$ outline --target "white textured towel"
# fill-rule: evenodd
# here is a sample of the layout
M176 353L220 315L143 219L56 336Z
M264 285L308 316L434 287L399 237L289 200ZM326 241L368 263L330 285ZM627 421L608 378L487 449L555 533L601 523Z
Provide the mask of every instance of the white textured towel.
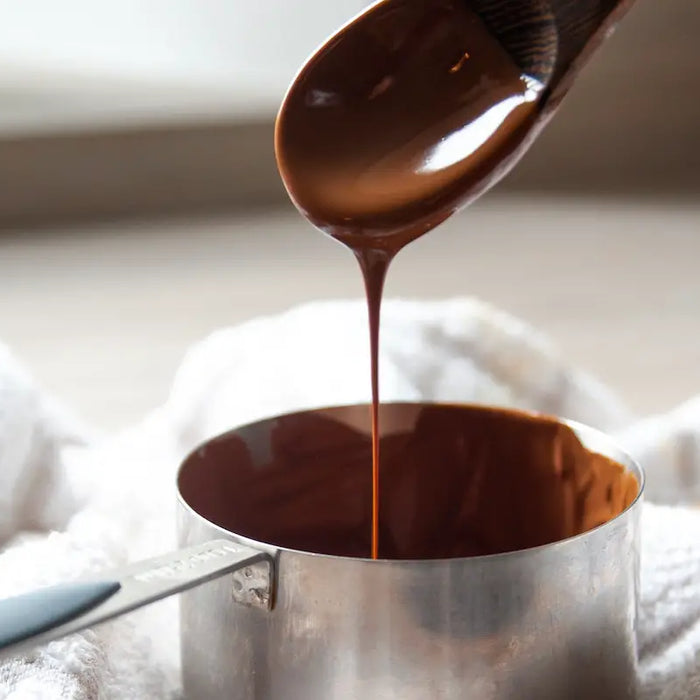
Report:
M368 400L367 319L362 301L317 303L216 333L190 350L176 378L169 401L133 428L114 438L96 439L39 392L8 352L0 347L0 534L5 548L0 558L0 597L165 551L174 546L174 475L180 459L194 444L234 425L297 408ZM476 301L463 299L431 303L392 301L385 304L382 334L382 397L387 400L436 399L522 407L570 417L614 434L648 469L648 500L669 504L700 502L700 400L690 402L671 414L639 420L602 384L569 366L541 336L524 324ZM179 696L176 600L166 600L136 613L0 664L0 698L23 700L51 698L147 700ZM642 601L639 628L642 698L669 700L700 698L700 512L677 505L645 505L643 512ZM339 372L337 357L354 358Z

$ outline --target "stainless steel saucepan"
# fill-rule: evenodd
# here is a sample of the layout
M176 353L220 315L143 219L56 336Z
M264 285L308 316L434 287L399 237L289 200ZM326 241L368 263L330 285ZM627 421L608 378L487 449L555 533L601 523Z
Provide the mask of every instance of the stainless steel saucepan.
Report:
M178 475L180 551L86 579L55 586L0 601L0 647L6 655L86 628L173 594L185 592L180 601L183 680L186 697L195 700L228 698L246 700L425 700L429 699L491 700L624 700L636 697L636 623L639 567L639 520L644 475L632 459L599 431L568 421L586 448L615 460L636 476L640 486L636 501L619 516L583 534L546 545L494 555L450 559L390 560L332 555L280 545L273 527L284 519L287 506L279 491L257 488L277 476L265 471L275 450L298 450L324 464L328 445L316 444L312 433L295 434L299 414L289 414L239 428L203 444L184 461ZM365 405L320 409L316 417L369 431L369 411ZM335 527L323 500L309 500L300 519L298 508L288 510L303 522L285 523L286 530L307 529L323 511L324 528ZM386 430L407 430L407 404L388 404L382 407ZM304 499L312 484L291 480L287 499ZM327 463L332 482L334 463Z

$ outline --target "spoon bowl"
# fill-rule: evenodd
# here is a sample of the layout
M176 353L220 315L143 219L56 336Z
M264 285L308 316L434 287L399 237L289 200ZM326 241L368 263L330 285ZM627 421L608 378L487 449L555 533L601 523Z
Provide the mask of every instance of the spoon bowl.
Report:
M281 176L294 203L314 225L342 241L354 244L361 240L374 247L402 245L429 230L490 188L516 164L569 88L574 76L613 23L630 4L629 0L379 0L339 30L303 66L286 95L277 120L275 146Z

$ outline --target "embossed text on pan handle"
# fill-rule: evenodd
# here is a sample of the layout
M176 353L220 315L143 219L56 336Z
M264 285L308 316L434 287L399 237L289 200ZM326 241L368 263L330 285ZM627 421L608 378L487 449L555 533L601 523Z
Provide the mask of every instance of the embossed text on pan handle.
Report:
M263 552L226 540L216 540L107 572L99 578L59 584L0 601L0 653L7 655L76 632L235 571L231 592L232 598L242 604L267 609L271 607L272 559Z

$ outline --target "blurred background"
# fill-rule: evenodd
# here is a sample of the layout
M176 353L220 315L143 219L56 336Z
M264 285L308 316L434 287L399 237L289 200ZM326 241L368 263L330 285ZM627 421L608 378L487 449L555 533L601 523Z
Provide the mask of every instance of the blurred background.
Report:
M304 59L321 40L362 7L362 0L208 0L61 0L0 1L0 335L50 389L68 401L92 423L110 430L129 424L165 399L172 377L188 345L219 327L315 298L360 296L360 278L350 255L311 229L290 206L277 175L272 147L273 118L288 83ZM407 249L396 262L387 287L388 295L429 298L474 294L520 316L550 334L572 361L599 375L641 413L664 409L700 390L700 67L696 48L700 27L700 4L693 0L640 0L581 77L557 117L513 174L480 203Z

